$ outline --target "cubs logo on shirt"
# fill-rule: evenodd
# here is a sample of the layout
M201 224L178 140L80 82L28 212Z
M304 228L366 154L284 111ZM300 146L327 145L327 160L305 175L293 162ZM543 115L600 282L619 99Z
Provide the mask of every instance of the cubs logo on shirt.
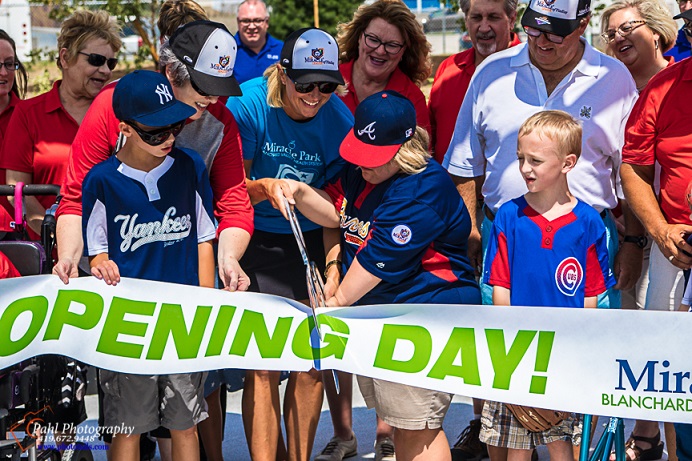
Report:
M581 265L575 257L568 257L561 261L556 270L555 275L556 284L559 290L567 296L574 296L583 279L583 270Z

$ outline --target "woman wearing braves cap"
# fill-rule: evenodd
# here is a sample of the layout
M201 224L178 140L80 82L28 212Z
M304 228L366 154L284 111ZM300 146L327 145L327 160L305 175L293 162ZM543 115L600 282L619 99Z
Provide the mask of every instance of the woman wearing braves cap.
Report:
M231 35L223 24L201 20L182 25L162 46L160 55L163 71L170 82L177 99L195 108L196 112L189 118L186 128L176 140L178 147L193 147L205 161L214 193L215 214L219 224L217 232L219 240L219 274L225 287L231 290L246 290L249 282L238 262L244 251L253 229L253 213L245 186L240 142L236 123L228 110L222 104L215 104L220 96L236 96L240 94L238 82L232 77L237 45ZM116 82L106 88L96 97L73 142L63 189L63 199L58 210L58 244L59 260L53 271L67 284L69 278L77 275L77 262L81 253L82 242L79 230L81 226L81 189L84 176L97 163L106 159L114 152L119 139L118 122L113 113L111 101Z
M338 153L340 142L353 125L353 115L334 93L344 82L338 69L338 47L335 38L320 29L310 28L295 31L286 38L280 57L280 62L265 71L264 76L242 83L243 97L229 99L228 105L237 121L242 139L248 192L255 209L255 231L242 263L252 282L250 289L258 292L278 295L308 303L304 265L289 224L282 216L283 196L291 197L287 179L295 179L319 188L338 173L343 165ZM282 444L278 385L280 372L247 371L243 396L243 418L251 457L256 460L274 460ZM312 370L305 373L291 372L284 401L284 410L287 438L288 460L309 460L322 402L323 392L319 371ZM324 252L322 228L299 216L309 253L324 268ZM333 242L339 241L333 231Z
M471 224L468 212L447 173L428 153L428 136L424 129L416 126L416 115L413 103L398 93L386 90L366 98L356 109L354 127L341 144L340 155L350 163L322 192L295 181L290 182L294 202L307 218L326 227L337 227L344 222L357 222L359 226L341 226L341 251L346 273L335 293L326 303L331 307L341 306L394 303L480 304L480 294L473 270L466 256L466 246ZM358 376L358 382L368 407L374 407L379 417L395 428L394 437L398 460L418 459L451 460L449 445L442 428L442 422L451 402L449 394Z

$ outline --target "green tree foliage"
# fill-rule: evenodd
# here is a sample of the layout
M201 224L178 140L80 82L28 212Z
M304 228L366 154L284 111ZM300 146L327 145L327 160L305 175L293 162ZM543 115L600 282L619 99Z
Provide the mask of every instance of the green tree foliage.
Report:
M137 0L124 1L120 0L104 0L98 3L91 0L30 0L30 4L50 6L50 17L57 20L63 20L73 13L76 9L82 8L95 9L103 9L116 18L121 25L129 24L132 28L142 39L142 45L158 66L158 55L156 46L158 42L158 32L156 28L156 22L161 1L157 0L149 0L145 1Z
M313 5L313 0L267 0L267 4L272 8L270 24L270 34L282 40L290 33L295 30L306 27L314 26ZM338 23L347 22L351 20L356 9L362 4L362 0L319 0L319 27L336 36L336 27Z

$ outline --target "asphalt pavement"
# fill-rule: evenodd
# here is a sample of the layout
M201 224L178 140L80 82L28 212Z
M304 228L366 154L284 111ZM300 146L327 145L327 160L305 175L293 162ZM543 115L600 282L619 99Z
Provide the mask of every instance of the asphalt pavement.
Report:
M244 435L240 410L241 406L241 392L228 393L228 404L226 418L226 433L223 447L224 459L228 461L251 461ZM369 460L374 459L373 449L375 434L375 412L366 408L354 381L354 402L353 417L354 429L358 442L358 456L349 458L350 461ZM456 395L444 423L444 428L451 445L473 416L471 399ZM313 457L325 446L332 436L332 426L327 405L325 400L316 437ZM96 419L98 412L98 403L95 395L89 395L87 399L87 411L89 419L84 424L96 427ZM106 461L106 452L102 450L93 450L94 461ZM548 453L545 447L540 447L538 451L540 460L549 460ZM633 421L625 420L625 435L629 434L633 425ZM602 418L595 438L597 441L606 421ZM663 460L667 460L667 451L664 451ZM160 460L157 454L156 461ZM283 397L283 386L281 394Z

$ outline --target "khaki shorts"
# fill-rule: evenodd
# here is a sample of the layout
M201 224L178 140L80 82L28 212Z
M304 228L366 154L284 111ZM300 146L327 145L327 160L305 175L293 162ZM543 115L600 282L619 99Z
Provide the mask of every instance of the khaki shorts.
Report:
M367 377L357 376L359 387L368 408L375 408L377 415L388 424L396 428L407 430L437 429L442 427L443 420L450 406L453 395L445 393Z
M138 375L99 370L101 387L104 394L104 424L111 427L124 425L129 428L134 428L133 433L139 434L151 431L161 426L171 430L184 430L192 427L208 417L207 408L203 393L206 372L160 375Z

